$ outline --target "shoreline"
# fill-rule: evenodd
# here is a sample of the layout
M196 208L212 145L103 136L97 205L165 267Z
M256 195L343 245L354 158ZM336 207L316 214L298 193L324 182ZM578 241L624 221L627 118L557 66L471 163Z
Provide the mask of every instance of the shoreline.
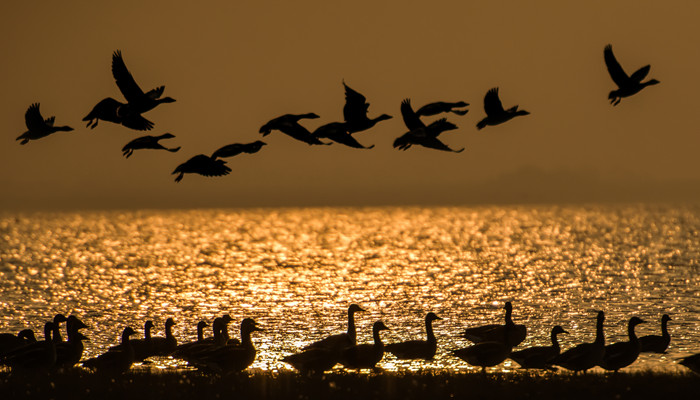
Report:
M332 372L317 376L307 376L292 372L246 371L242 373L223 376L204 374L198 371L178 370L137 369L116 377L102 376L80 368L75 368L68 371L26 375L4 371L0 373L0 394L3 399L97 399L214 399L225 398L248 399L314 399L331 398L335 400L348 399L444 399L467 398L520 399L576 399L607 398L624 399L695 398L700 392L700 377L692 373L646 371L613 373L565 374L548 371L520 371L507 373L401 372L358 373Z

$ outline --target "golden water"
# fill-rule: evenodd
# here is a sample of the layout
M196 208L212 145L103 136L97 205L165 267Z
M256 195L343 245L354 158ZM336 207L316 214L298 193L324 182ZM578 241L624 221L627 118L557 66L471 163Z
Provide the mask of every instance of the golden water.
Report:
M253 336L259 354L252 368L273 369L291 368L279 360L311 341L346 330L346 308L356 302L368 311L356 315L359 342L371 341L371 324L380 318L392 329L382 333L385 343L424 336L423 316L431 310L445 319L434 324L439 346L434 362L399 362L388 354L380 365L386 369L470 369L465 363L449 354L449 350L470 345L458 335L466 327L503 322L502 304L510 299L514 305L514 321L528 326L528 338L518 348L536 344L548 344L550 327L558 323L571 333L561 336L563 349L594 338L595 310L605 310L607 343L626 340L626 321L634 314L649 322L638 327L638 335L659 334L661 314L670 313L672 342L667 355L643 355L632 367L675 369L674 358L700 351L700 207L640 206L315 209L221 210L0 214L0 332L13 332L29 327L40 333L43 322L58 312L76 314L89 325L85 356L94 356L116 342L125 324L135 327L140 334L146 318L154 321L161 336L166 318L175 318L174 332L180 343L195 338L195 323L228 313L237 321L253 316L266 330ZM155 360L156 367L178 365L174 360ZM498 368L510 370L517 364L507 362ZM238 333L234 322L231 334Z

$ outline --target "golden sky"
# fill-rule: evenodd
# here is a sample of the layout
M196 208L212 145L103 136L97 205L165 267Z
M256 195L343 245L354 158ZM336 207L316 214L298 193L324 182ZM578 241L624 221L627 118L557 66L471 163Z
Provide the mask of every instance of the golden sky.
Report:
M240 2L222 1L3 2L0 7L2 145L0 151L0 210L20 209L221 207L254 206L510 203L552 201L647 200L700 200L696 183L700 181L700 121L696 93L700 85L700 31L697 27L699 1L509 1L352 1L276 1ZM80 120L105 96L123 100L110 72L111 54L119 48L126 64L144 91L165 84L165 94L178 100L144 114L157 125L149 134L173 133L176 137L166 145L183 147L178 153L143 150L124 160L119 149L140 133L103 121L92 131ZM385 112L395 117L354 136L373 150L356 150L338 144L312 147L276 132L262 139L257 129L271 118L287 113L317 113L321 118L303 122L309 129L342 119L343 79L370 101L370 118ZM460 128L440 136L448 146L467 149L459 155L415 147L405 152L392 149L392 140L406 131L398 109L403 98L410 98L416 107L432 101L468 101L471 105L467 116L445 115ZM232 174L214 179L188 174L179 184L173 183L172 169L197 153L209 154L225 144L263 139L269 144L260 153L227 159ZM651 63L650 77L662 81L613 107L608 103L607 93L615 88L603 63L603 48L609 42L627 73ZM14 139L25 131L24 113L32 102L40 102L43 115L76 128L21 146ZM474 125L484 116L483 95L497 85L505 107L517 104L532 114L478 132Z

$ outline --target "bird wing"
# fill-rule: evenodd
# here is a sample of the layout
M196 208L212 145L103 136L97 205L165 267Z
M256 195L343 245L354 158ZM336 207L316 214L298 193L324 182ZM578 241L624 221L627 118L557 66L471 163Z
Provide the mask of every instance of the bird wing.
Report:
M610 75L612 79L618 87L622 87L627 85L629 78L615 57L611 45L607 45L604 50L604 58L606 66Z
M421 121L419 117L414 111L410 103L410 99L407 98L402 101L401 106L401 111L404 122L407 128L411 131L422 128L425 128L425 124Z
M28 109L25 114L25 122L27 127L29 131L35 131L39 132L45 130L47 126L39 110L39 103L33 103Z
M498 95L498 86L489 90L485 96L484 101L484 108L487 115L492 116L504 113L504 109Z
M144 93L135 81L133 77L127 68L123 60L120 49L114 52L112 59L112 73L117 85L124 96L129 103L138 102L144 95Z
M650 70L650 65L646 65L635 72L630 76L630 79L636 82L639 82L646 77Z
M436 137L427 137L419 142L419 144L425 147L443 151L454 152L458 153L463 151L463 148L459 150L454 150L449 147L442 142Z
M55 121L55 115L44 120L45 124L48 126L53 126Z
M154 100L160 98L164 91L165 87L164 86L160 86L154 89L153 89L146 93L146 96Z
M153 128L154 124L150 121L146 119L139 114L135 115L128 116L122 119L121 124L131 129L143 131L146 130L150 130Z
M349 87L343 82L345 90L345 104L343 109L343 113L345 121L348 122L354 121L360 119L366 119L369 105L366 101L366 97Z

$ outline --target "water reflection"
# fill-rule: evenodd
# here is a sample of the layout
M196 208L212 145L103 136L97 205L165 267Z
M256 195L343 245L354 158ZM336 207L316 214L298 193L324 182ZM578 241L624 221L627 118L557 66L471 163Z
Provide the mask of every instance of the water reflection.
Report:
M122 326L130 324L142 335L143 321L153 319L159 336L167 316L176 319L175 334L182 343L196 338L195 323L228 313L237 321L231 328L237 337L239 320L253 316L267 331L253 338L259 355L253 367L270 370L290 368L279 359L328 334L345 331L347 305L357 302L369 312L357 314L358 343L371 342L371 324L381 318L392 330L383 333L385 343L424 336L423 317L430 310L445 319L434 325L439 347L435 361L400 361L388 354L381 365L387 370L431 368L457 370L472 369L447 351L470 344L459 336L464 327L503 322L503 302L513 300L515 322L528 325L528 338L517 348L548 344L550 328L558 323L571 333L561 338L563 350L594 337L595 310L605 309L607 342L626 340L626 321L634 314L651 322L638 328L638 335L660 334L660 314L671 313L671 348L667 355L642 355L634 367L674 368L670 360L697 350L700 337L697 303L700 287L698 234L700 227L700 209L693 207L640 206L602 207L541 207L306 209L111 212L3 215L0 221L0 331L17 331L28 326L37 329L56 312L75 313L90 325L86 356L98 354L116 342ZM501 366L505 370L518 367L513 362ZM160 360L158 367L174 363Z

